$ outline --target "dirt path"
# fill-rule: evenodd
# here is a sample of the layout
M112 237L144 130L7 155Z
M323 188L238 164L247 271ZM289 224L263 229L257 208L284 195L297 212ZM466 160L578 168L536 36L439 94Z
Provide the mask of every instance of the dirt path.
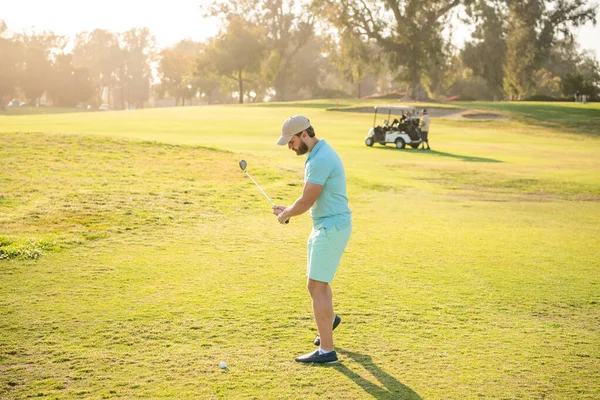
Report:
M484 112L476 111L469 109L455 109L447 110L453 112L446 113L442 113L436 116L434 114L434 109L430 109L429 114L434 117L445 119L451 119L474 120L495 120L506 119L509 117L502 115L488 112Z

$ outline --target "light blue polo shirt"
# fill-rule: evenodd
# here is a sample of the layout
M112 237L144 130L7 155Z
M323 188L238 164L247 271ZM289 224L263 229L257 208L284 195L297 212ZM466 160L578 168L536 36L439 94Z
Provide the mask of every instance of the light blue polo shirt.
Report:
M316 228L322 227L326 229L330 229L334 226L339 229L343 229L351 223L351 212L348 206L348 200L346 192L346 182L345 171L341 160L339 156L335 151L324 139L320 139L309 154L305 162L305 182L309 182L323 186L322 191L310 210L310 214L313 220L313 226Z

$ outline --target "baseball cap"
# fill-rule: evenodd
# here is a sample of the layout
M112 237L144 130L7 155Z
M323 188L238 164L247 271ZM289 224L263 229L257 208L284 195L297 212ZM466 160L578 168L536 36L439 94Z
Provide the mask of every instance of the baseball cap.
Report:
M281 137L277 140L277 144L282 146L287 145L293 136L305 130L311 126L310 120L303 116L299 115L295 115L285 120L281 128Z

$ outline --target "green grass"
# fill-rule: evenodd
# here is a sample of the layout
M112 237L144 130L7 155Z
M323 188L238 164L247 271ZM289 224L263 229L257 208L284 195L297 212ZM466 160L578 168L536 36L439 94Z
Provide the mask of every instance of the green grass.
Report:
M512 399L594 399L600 397L600 263L598 257L600 230L600 140L596 135L568 133L553 127L516 118L500 121L433 120L430 136L433 152L364 146L363 139L373 119L369 114L327 112L332 100L305 107L214 106L97 113L14 116L0 117L0 384L0 398L133 398L452 399L475 398ZM311 349L315 331L305 281L305 244L311 224L307 216L294 218L288 226L278 225L267 202L236 164L242 157L248 161L248 171L277 203L290 204L301 193L304 159L274 144L283 118L296 113L307 113L319 135L335 146L345 162L354 227L353 236L333 285L335 306L343 320L335 335L341 363L326 367L297 365L292 358ZM219 369L219 361L227 361L228 370Z
M555 102L469 102L465 103L456 103L467 108L474 108L491 111L495 111L512 117L528 124L533 124L557 131L570 132L574 132L580 134L585 134L600 135L600 130L598 127L600 123L600 103L592 103L584 104L572 102L571 103Z

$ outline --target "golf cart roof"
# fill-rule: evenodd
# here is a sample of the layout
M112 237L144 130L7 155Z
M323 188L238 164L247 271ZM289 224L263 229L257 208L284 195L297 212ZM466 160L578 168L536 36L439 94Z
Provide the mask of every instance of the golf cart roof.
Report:
M415 107L409 106L375 106L373 110L377 113L382 113L401 114L404 112L411 111L415 110Z

